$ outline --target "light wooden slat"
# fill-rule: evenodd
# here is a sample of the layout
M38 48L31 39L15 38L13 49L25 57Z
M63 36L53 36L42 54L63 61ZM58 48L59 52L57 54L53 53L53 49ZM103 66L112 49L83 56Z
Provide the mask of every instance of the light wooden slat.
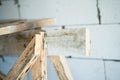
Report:
M46 58L47 60L46 49L46 41L44 37L44 49L42 46L42 49L40 53L40 56L35 63L32 68L32 80L47 80L47 62Z
M34 20L28 20L22 23L18 24L14 25L16 24L11 25L13 24L9 24L8 26L4 26L3 24L3 27L0 28L0 35L10 34L13 33L22 31L31 29L35 28L39 28L45 26L51 25L55 23L56 21L57 20L50 18L52 19L48 19ZM1 25L1 26L2 26L2 25Z
M0 73L0 80L4 80L6 76L1 70Z
M85 28L78 28L74 29L70 29L60 30L62 29L56 30L50 30L46 31L47 35L46 40L47 38L46 42L47 40L48 49L49 53L56 53L61 54L61 53L63 54L67 56L72 55L90 55L90 33L89 29ZM8 35L0 36L0 54L3 55L8 55L21 54L24 49L25 49L27 44L29 43L33 36L37 33L39 33L40 29L36 29L38 30L30 30L17 33ZM51 50L55 49L55 51L54 52ZM60 51L62 52L60 53L56 51ZM69 51L72 50L74 51ZM73 52L76 51L75 53Z
M50 32L50 29L47 33L48 38L47 36L48 49L49 53L53 54L57 53L59 54L63 53L61 54L63 54L67 56L72 55L85 55L89 56L90 54L90 32L88 28L76 28L72 29L66 29L58 30L60 29L56 30L51 30ZM62 52L60 53L58 53L60 52L58 51Z
M50 57L53 64L55 68L60 80L74 80L72 76L72 74L70 70L66 60L64 56L62 55L57 56L59 55L51 55Z
M87 27L85 30L85 50L86 56L90 56L90 31Z
M39 34L36 34L35 36L36 37L32 39L32 40L23 52L20 56L16 62L7 75L5 79L6 80L23 80L25 76L29 70L38 58L40 56L40 52L39 54L41 46L43 46L42 41L43 43L42 38L43 37Z

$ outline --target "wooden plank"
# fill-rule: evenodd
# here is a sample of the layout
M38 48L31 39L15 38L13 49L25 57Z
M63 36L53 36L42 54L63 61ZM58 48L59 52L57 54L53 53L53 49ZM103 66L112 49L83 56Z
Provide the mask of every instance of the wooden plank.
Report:
M49 54L50 53L54 54L55 53L61 54L61 53L65 55L67 56L72 55L90 55L90 33L89 29L85 28L77 28L75 29L66 29L60 30L62 29L58 30L50 30L46 31L47 35L46 39L48 47ZM42 30L40 29L34 29L32 30L24 31L17 33L8 35L0 36L0 54L3 55L8 55L21 54L22 52L26 47L32 38L36 33L40 33L38 32ZM60 50L62 52L60 53L59 52Z
M52 19L48 19L34 20L28 20L24 22L17 24L10 24L6 26L4 25L2 26L1 24L2 27L0 29L0 35L10 34L13 33L22 31L31 29L36 28L42 28L40 27L51 25L55 23L56 21L57 20L50 18Z
M0 73L0 80L4 80L6 76L1 70Z
M8 73L5 79L6 80L23 80L25 76L29 70L38 58L40 55L41 50L39 49L43 46L43 42L41 34L37 34L36 33L35 38L33 38L29 44L20 56L14 65Z
M32 68L32 80L47 80L47 61L46 48L46 41L44 37L44 49L42 46L42 52L41 50L40 56L35 63Z
M88 55L86 56L90 55L90 39L89 35L90 36L89 32L90 32L88 28L76 28L72 29L64 29L47 31L47 38L48 52L52 54L57 54L55 53L66 55L66 56L73 55Z
M50 57L55 68L60 80L74 80L72 76L72 74L70 70L66 60L64 56L62 55L57 56L59 55L51 55Z

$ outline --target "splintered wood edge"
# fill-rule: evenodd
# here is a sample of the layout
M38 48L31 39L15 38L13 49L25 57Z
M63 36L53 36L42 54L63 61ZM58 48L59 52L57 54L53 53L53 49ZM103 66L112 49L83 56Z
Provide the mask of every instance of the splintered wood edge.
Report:
M39 58L41 50L40 48L42 48L43 44L42 38L42 34L37 34L36 33L35 38L33 38L26 48L20 56L14 65L9 72L5 79L6 80L15 80L24 79L25 76L29 70L38 58ZM20 71L16 73L16 70ZM25 62L23 61L26 60Z
M32 55L28 57L25 56L28 56L28 52L29 54L33 54L33 50L29 52L30 48L34 46L35 39L33 38L26 48L25 49L16 62L8 73L5 79L6 80L18 80L20 79L18 78L23 79L23 73L25 77L26 74L27 72L28 71L30 66L29 62L32 60L34 55ZM30 60L24 63L22 62L26 59L27 59L30 58ZM16 70L19 70L18 74L17 72L16 74ZM24 67L23 69L21 68ZM27 64L27 62L28 62L28 63ZM19 65L20 65L20 66L19 67ZM22 77L21 78L21 76L22 76Z
M55 68L60 80L74 80L72 76L72 74L69 67L65 58L65 56L61 55L50 55L51 60Z
M47 62L46 49L46 44L45 35L44 37L45 33L44 32L40 32L41 36L43 40L43 44L41 45L45 45L40 48L41 49L40 56L36 61L32 67L32 80L37 80L35 79L43 80L47 80ZM37 44L38 46L40 45L38 44Z

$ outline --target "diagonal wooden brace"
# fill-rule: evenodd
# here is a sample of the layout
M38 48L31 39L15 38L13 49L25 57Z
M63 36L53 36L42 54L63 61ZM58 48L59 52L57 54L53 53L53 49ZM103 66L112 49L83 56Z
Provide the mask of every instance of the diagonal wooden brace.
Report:
M70 70L66 60L65 57L66 56L60 55L50 55L51 60L54 66L59 78L59 80L74 80L72 76L72 74Z
M18 59L14 65L8 73L5 79L6 80L23 80L25 76L29 70L40 56L43 50L44 44L44 32L40 32L40 33L35 35L35 36L31 41L23 52Z

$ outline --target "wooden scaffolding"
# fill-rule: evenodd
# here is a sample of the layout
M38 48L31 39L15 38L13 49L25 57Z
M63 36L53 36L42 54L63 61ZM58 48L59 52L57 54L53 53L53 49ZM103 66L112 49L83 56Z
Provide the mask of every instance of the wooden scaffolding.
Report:
M7 75L3 74L0 70L0 80L24 80L24 78L29 70L31 69L32 71L32 80L47 80L47 59L46 42L46 32L40 28L42 28L42 27L54 24L57 21L54 19L43 19L39 20L0 20L0 42L1 46L3 46L0 52L0 55L8 54L9 52L12 56L13 55L17 53L21 53L18 59L11 69L10 70ZM50 55L51 60L59 77L60 80L74 80L71 72L68 65L64 55ZM89 55L89 41L87 41L85 42L86 50L86 54ZM84 29L85 33L85 36L88 36L89 33L88 33L87 29ZM18 44L17 40L20 40ZM84 37L87 39L88 39L88 37Z

